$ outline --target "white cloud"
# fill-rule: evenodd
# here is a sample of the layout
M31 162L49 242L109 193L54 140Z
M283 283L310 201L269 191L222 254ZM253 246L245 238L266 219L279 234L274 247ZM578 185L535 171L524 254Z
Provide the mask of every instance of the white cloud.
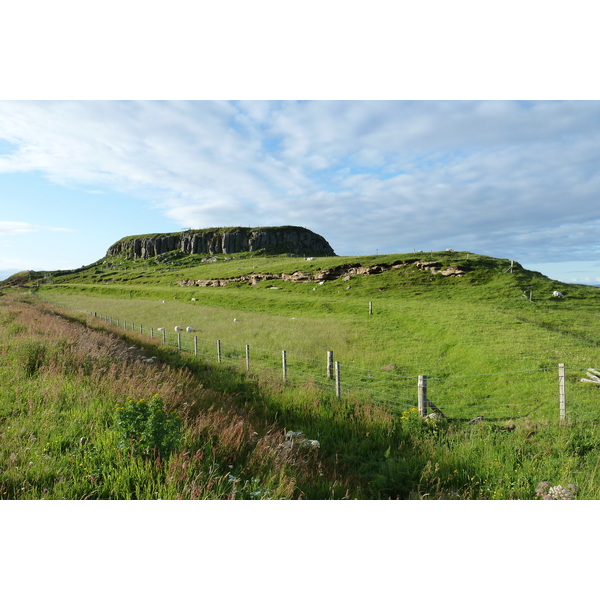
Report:
M73 229L57 227L38 225L25 222L9 221L0 221L0 236L4 236L21 235L39 232L39 231L64 232L74 232Z
M297 224L308 227L325 236L339 254L378 250L392 252L421 247L459 247L476 252L540 261L588 256L600 250L594 232L600 222L600 176L595 165L600 164L600 102L399 102L395 101L253 102L210 102L0 102L0 137L7 142L8 153L0 155L0 173L42 171L52 182L85 185L144 196L153 207L184 226ZM28 223L8 226L7 231L26 233Z
M0 221L0 235L21 235L35 232L39 229L32 224L24 222L8 221Z

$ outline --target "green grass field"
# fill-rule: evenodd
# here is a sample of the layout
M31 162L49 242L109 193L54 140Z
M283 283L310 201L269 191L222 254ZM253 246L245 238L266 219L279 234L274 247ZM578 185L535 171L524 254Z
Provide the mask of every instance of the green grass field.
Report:
M600 368L600 337L595 323L600 309L600 289L551 281L506 260L459 252L449 253L305 259L240 255L203 264L198 257L178 257L165 265L112 259L72 273L30 273L18 281L26 287L8 288L1 305L3 457L0 478L4 497L135 498L141 497L474 498L535 498L539 482L578 485L578 498L597 498L599 386L579 381L590 367ZM126 398L157 395L182 419L183 431L178 451L154 464L116 446L115 407ZM229 279L251 274L311 273L356 264L385 266L379 274L342 276L324 282L269 280L256 283L230 282L221 287L180 286L185 279ZM166 371L151 384L119 371L131 367L104 348L118 342L143 349L145 356L157 356ZM427 397L446 415L445 421L424 421L415 413L418 375L427 375ZM301 456L285 446L285 432L298 430L320 443L319 450ZM567 424L559 424L558 363L566 364ZM332 350L341 370L341 398L336 398L334 381L326 379L326 352ZM438 269L455 266L466 270L460 277L434 274L414 261L438 261ZM85 456L94 477L83 480L71 464ZM55 438L62 440L49 463L38 459ZM193 326L193 334L181 332L182 352L178 351L175 326ZM96 338L86 353L82 325ZM287 382L282 381L282 350L286 350ZM182 369L185 374L185 392L174 383ZM32 459L25 460L21 446L26 436ZM78 440L95 438L92 454ZM48 314L45 301L66 318ZM564 292L564 300L551 297L554 289ZM85 356L102 356L101 367ZM221 363L217 363L217 339L221 345ZM468 421L480 415L485 418L472 426ZM206 426L213 433L197 435Z
M44 286L37 292L41 298L145 327L165 327L170 343L175 344L174 326L193 326L201 356L214 360L216 340L220 340L230 360L244 363L246 344L251 350L253 363L278 369L282 349L287 352L290 376L323 378L328 349L344 369L345 389L404 407L415 402L417 375L428 376L430 399L454 418L472 418L481 414L495 418L552 417L557 416L557 364L566 363L572 416L595 418L595 388L577 383L588 367L600 364L599 339L591 324L598 311L599 289L583 286L567 286L516 267L509 273L510 261L457 253L442 253L425 258L469 268L463 277L443 277L409 266L375 275L358 275L346 280L341 278L318 285L313 282L291 282L267 281L255 286L236 283L223 287L181 287L178 280L220 278L255 272L286 273L310 269L314 272L343 264L391 264L419 259L419 255L323 258L311 262L288 258L243 258L209 264L181 264L168 281L159 278L147 264L128 263L119 284L101 285L84 281L84 273L52 286ZM186 351L193 351L192 336L183 335L182 342ZM565 291L564 301L551 298L556 287ZM533 301L528 301L523 292L533 287ZM393 372L384 370L394 364Z

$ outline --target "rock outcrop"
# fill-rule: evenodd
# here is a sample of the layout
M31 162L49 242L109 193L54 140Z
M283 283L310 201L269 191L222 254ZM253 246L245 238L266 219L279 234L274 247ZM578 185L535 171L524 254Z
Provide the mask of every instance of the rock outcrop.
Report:
M323 237L305 228L292 226L252 228L239 227L190 230L177 233L153 234L125 237L114 244L107 250L107 256L121 255L129 259L146 259L160 256L169 252L178 251L184 254L227 254L263 251L274 254L288 253L298 255L335 256L333 249Z
M326 281L331 281L341 278L346 281L357 275L375 275L390 270L408 267L415 267L421 270L430 272L435 275L450 277L461 276L468 272L469 268L461 266L451 266L440 269L441 264L436 261L409 260L405 262L399 261L390 265L382 264L362 266L358 264L351 264L341 265L312 273L297 271L291 274L281 273L253 273L236 277L193 280L187 279L177 282L181 286L216 287L223 287L232 283L255 285L262 281L277 280L296 282L315 282L322 283Z

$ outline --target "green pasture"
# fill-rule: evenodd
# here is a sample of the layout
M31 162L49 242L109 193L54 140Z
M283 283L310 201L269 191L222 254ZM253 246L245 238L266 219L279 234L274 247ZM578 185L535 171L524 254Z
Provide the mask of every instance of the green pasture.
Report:
M589 367L600 368L600 289L555 282L507 260L458 252L359 257L332 257L306 261L301 257L241 255L204 264L199 257L174 256L167 263L106 259L72 273L27 273L14 281L25 288L4 288L0 303L0 498L174 498L294 498L535 499L554 486L576 491L576 498L598 499L600 446L596 425L600 419L600 386L580 382ZM264 281L255 286L239 282L220 287L180 286L183 279L228 278L250 273L317 272L337 265L403 265L382 273L318 282ZM416 413L418 375L427 375L427 397L447 416L446 420L422 420ZM319 443L318 451L303 454L289 451L284 432L300 430ZM414 259L467 268L462 277L444 277L416 267ZM559 423L558 363L566 364L567 423ZM334 382L326 378L326 351L332 351L341 371L341 398L335 397ZM155 409L150 425L138 422L146 402L158 394L166 405ZM171 454L150 458L149 447L169 433ZM123 358L132 347L159 361L152 365ZM180 332L181 352L174 326L193 327L193 333ZM180 434L163 424L181 419ZM286 351L287 381L283 381L282 350ZM551 297L555 288L563 292L564 300ZM217 363L217 339L221 348L221 363Z
M399 410L416 404L416 376L428 376L428 397L451 418L468 419L481 415L495 419L558 418L557 364L567 365L568 416L595 420L598 416L598 387L580 382L587 368L600 366L600 335L595 324L600 308L600 289L554 282L538 273L527 271L511 261L458 252L380 256L318 258L313 261L287 257L241 256L204 264L196 257L178 258L173 265L153 265L151 261L115 261L70 275L53 275L52 283L39 286L38 297L81 311L107 316L144 330L165 328L168 344L176 345L175 325L194 327L194 334L181 334L183 350L194 353L193 336L197 337L199 358L216 362L216 341L222 341L222 360L245 370L246 346L250 348L251 372L258 372L267 367L276 374L281 368L281 351L286 350L289 378L331 389L331 383L324 379L328 349L341 365L343 390L360 400L379 402ZM442 277L409 265L374 275L359 275L323 283L266 281L254 286L244 283L231 283L224 287L190 287L177 285L184 279L228 278L250 273L313 272L339 265L404 263L416 260L438 260L443 266L460 265L469 269L462 277ZM552 290L559 289L566 295L562 301L552 298Z

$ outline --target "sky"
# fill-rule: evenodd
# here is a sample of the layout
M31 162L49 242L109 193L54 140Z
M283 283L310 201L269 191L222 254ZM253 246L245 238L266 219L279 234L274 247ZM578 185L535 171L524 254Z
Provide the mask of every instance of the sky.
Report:
M600 283L600 170L600 101L437 100L394 100L222 101L0 100L0 273L79 267L102 258L110 245L125 235L179 231L184 228L295 225L306 227L325 237L339 256L364 255L451 249L511 259L561 282Z
M333 0L200 2L23 0L0 6L0 277L25 269L68 269L96 261L121 237L138 233L171 232L190 227L300 225L325 236L338 255L397 253L448 248L511 259L563 282L600 283L598 175L600 107L596 2L572 0L568 3L536 0L422 0L418 2ZM398 578L382 576L423 556L435 535L453 542L454 556L470 560L470 580L486 585L509 554L535 593L541 577L553 582L553 591L573 594L573 581L589 589L580 554L564 553L563 578L556 576L551 553L557 514L526 503L436 505L436 512L452 511L433 521L415 505L357 502L341 505L276 503L250 507L161 503L134 506L123 518L127 505L62 506L60 502L10 508L27 512L5 522L19 524L9 538L13 571L28 577L35 554L23 527L60 550L33 563L44 585L53 580L68 556L75 579L89 576L111 553L115 539L127 530L135 572L147 570L146 534L159 505L166 512L158 527L163 546L178 547L174 571L196 573L199 551L223 597L226 589L239 596L238 587L221 581L251 581L268 555L270 582L289 591L289 565L313 557L320 590L328 583L333 593L346 583L357 596L398 590ZM257 551L232 562L213 550L224 540L247 538ZM589 537L593 506L567 506L571 540L578 530ZM94 550L76 554L81 530L100 521L107 537L94 533ZM153 571L147 578L153 591L178 592L183 577L169 577L162 588ZM435 568L452 577L463 565L446 556ZM53 522L80 527L70 535L44 529ZM272 554L269 549L291 534L294 547ZM473 510L486 526L484 531L463 524L473 522ZM358 546L380 551L357 553ZM531 535L540 542L531 552ZM139 593L139 576L130 587ZM182 555L194 561L181 567Z

